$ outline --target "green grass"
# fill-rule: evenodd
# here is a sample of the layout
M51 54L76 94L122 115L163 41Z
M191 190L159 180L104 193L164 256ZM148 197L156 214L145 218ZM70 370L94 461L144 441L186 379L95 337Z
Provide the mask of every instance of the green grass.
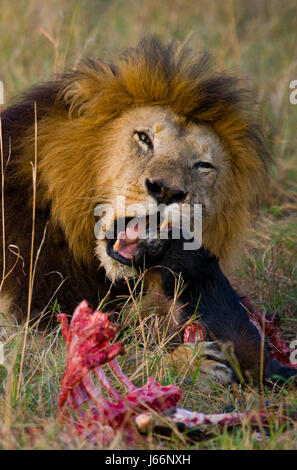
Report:
M264 122L271 137L271 146L276 158L269 196L249 234L241 262L232 276L232 281L239 292L247 294L260 309L268 313L277 312L281 317L282 331L287 341L297 338L297 280L296 272L297 218L296 170L297 148L297 106L289 103L289 83L297 77L297 6L295 0L201 0L197 3L190 0L146 0L142 2L118 0L51 0L44 2L33 0L1 0L0 31L0 79L4 84L6 102L19 92L36 82L44 80L80 58L84 53L110 59L121 49L134 44L144 35L156 34L163 40L177 39L182 41L189 37L191 45L199 51L206 49L213 53L219 65L235 70L248 79L262 104ZM23 328L10 324L3 316L0 321L1 340L5 342L5 366L0 366L0 448L35 449L86 448L90 445L69 434L56 421L59 385L65 364L65 348L58 329L50 332L29 331L20 393L17 399L17 382L21 359ZM191 445L179 434L167 439L149 435L145 442L135 444L138 448L261 449L297 449L297 427L293 420L289 425L282 424L280 418L285 405L297 409L296 392L290 388L264 392L254 389L235 386L225 389L210 383L211 391L206 394L182 379L184 373L161 376L158 367L159 355L142 347L142 333L135 318L125 333L128 353L121 361L125 371L130 372L135 383L144 383L148 373L156 376L165 383L172 381L179 383L184 393L184 406L204 412L219 412L232 405L236 410L258 410L266 399L277 407L269 425L256 434L248 422L233 430L210 427L211 434L207 440ZM124 445L118 440L117 447Z

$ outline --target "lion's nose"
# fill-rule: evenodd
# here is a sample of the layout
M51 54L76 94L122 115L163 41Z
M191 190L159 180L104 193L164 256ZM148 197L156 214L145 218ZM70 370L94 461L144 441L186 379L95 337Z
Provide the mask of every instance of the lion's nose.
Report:
M162 203L168 205L172 203L175 203L184 201L187 195L183 188L177 187L172 187L164 181L160 179L156 179L152 181L146 178L145 184L149 194L151 196L160 204Z

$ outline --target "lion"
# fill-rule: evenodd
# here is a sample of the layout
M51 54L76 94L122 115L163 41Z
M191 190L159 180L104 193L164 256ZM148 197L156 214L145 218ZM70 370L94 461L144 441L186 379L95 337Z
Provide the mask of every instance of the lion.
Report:
M56 297L63 312L72 313L78 302L85 298L94 309L107 292L114 298L127 292L127 280L133 268L122 262L131 247L123 241L120 249L115 251L109 240L94 237L94 210L100 204L109 207L101 218L101 226L107 230L111 224L121 219L128 220L135 216L134 203L140 203L146 208L153 202L172 204L202 204L204 247L217 257L223 269L227 271L237 258L251 220L265 192L271 158L258 120L253 96L241 86L241 81L225 72L213 72L207 53L199 58L186 47L177 48L171 43L166 46L153 37L141 41L137 47L126 50L113 65L97 60L84 60L73 69L44 84L34 87L3 111L1 116L5 181L3 206L5 222L2 260L4 264L1 297L3 306L22 320L26 314L32 259L37 260L34 266L34 287L31 302L31 316L43 314ZM114 202L118 196L125 197L126 205L114 211ZM35 170L36 185L32 184L32 167L35 156L37 163ZM34 230L34 246L32 251L32 226ZM34 212L34 227L31 219Z

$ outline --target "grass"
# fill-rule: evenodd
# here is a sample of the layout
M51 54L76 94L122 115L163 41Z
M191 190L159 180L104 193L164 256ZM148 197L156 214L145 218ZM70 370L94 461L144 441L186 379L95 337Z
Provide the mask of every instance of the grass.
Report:
M6 102L16 94L36 82L46 79L86 54L110 58L119 50L136 42L143 35L156 34L163 40L177 39L182 41L190 35L191 45L199 50L207 49L214 54L218 63L241 73L256 90L263 109L263 119L271 136L271 145L277 161L271 175L271 189L266 202L248 235L242 259L232 277L233 285L242 293L246 293L261 310L269 313L276 312L280 315L283 335L288 342L297 338L296 309L297 292L296 269L297 223L296 165L297 153L297 105L289 104L290 82L297 78L297 8L295 0L232 0L168 1L146 0L142 2L118 0L53 0L41 2L36 0L1 0L0 31L1 80L4 84ZM0 367L0 449L35 449L88 448L89 444L66 434L65 429L56 422L57 399L60 381L65 365L65 348L58 328L49 332L37 332L29 327L24 357L21 352L24 344L24 328L10 323L3 315L0 321L0 335L5 344L5 365ZM272 391L238 387L223 388L210 383L211 391L206 394L184 380L184 370L178 374L159 377L164 383L172 381L179 383L184 393L184 406L204 412L219 412L230 406L238 410L258 410L267 399L278 408L267 427L256 434L248 421L238 428L230 430L212 427L210 438L192 445L178 434L166 439L148 435L147 441L134 444L137 448L258 449L297 449L297 427L293 420L289 425L283 425L280 418L286 405L296 410L297 406L296 392L289 387ZM143 383L149 373L158 377L159 354L143 346L153 340L146 334L149 330L146 324L139 326L136 312L130 326L124 333L127 343L128 355L121 361L125 371L133 371L132 378L137 385ZM20 387L18 391L18 378L22 369ZM120 447L124 444L119 440L114 446Z

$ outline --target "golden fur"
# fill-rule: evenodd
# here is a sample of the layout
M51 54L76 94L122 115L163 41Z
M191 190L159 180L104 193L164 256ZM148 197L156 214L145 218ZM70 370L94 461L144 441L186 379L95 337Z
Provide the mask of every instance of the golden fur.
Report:
M113 66L98 60L86 61L44 88L37 88L24 98L25 107L37 101L38 127L38 171L37 210L48 210L49 232L53 246L63 238L76 264L82 264L89 270L93 265L95 252L112 280L122 277L125 272L118 263L107 256L103 241L94 243L94 207L98 204L113 202L115 197L124 194L130 204L137 202L150 203L144 184L144 176L151 178L158 173L169 179L171 183L188 185L190 203L201 202L206 205L203 229L203 243L226 265L232 259L247 230L251 215L264 192L270 159L257 123L254 106L249 94L240 88L240 81L223 73L213 73L205 56L198 60L187 48L176 53L172 45L164 46L155 40L143 40L137 48L126 51ZM29 220L32 179L32 165L34 142L34 119L28 117L28 123L21 123L18 116L12 151L8 184L23 188L24 193L18 195L17 190L12 198L27 197L26 210ZM150 130L158 141L158 153L154 163L141 164L130 133L141 124ZM194 183L190 171L191 160L200 156L216 162L216 177L205 173L198 174ZM11 107L3 117L4 129L7 121L7 135L11 133L9 125L9 112L17 114ZM8 238L10 243L18 244L16 236ZM46 93L51 93L52 97L47 104ZM52 269L54 262L45 261Z

